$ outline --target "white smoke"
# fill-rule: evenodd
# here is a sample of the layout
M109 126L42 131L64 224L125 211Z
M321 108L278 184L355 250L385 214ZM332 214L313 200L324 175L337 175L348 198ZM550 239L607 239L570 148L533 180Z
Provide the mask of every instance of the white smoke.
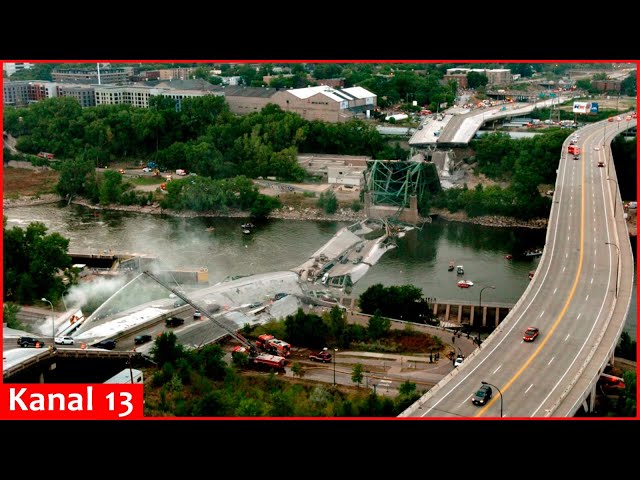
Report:
M65 298L65 302L69 308L80 308L96 301L103 301L111 296L129 280L125 277L121 276L107 278L103 277L98 277L92 281L73 286Z

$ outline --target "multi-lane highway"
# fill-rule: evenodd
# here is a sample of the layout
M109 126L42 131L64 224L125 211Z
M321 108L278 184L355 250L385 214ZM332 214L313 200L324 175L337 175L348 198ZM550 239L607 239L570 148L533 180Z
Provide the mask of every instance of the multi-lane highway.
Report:
M635 119L621 125L605 121L584 128L577 132L582 154L578 160L566 152L570 139L563 145L544 252L533 280L510 314L473 355L400 416L416 417L516 417L573 416L593 391L597 378L611 356L626 316L633 286L633 266L629 239L624 220L609 144L620 129L635 126ZM492 385L493 397L485 406L476 406L470 400L483 381ZM528 326L539 327L540 335L532 342L523 342L523 333ZM605 166L597 166L601 159Z

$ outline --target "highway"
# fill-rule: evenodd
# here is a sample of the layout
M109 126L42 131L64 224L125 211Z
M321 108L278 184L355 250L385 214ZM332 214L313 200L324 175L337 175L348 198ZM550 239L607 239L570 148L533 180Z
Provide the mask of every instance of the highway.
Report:
M625 319L633 286L633 265L630 245L619 197L614 167L609 165L610 155L609 143L619 130L637 125L635 119L619 125L605 121L580 129L578 144L583 151L579 161L566 153L570 136L563 146L543 255L531 284L505 320L469 358L400 416L419 417L511 417L523 418L553 416L572 417L593 389L597 378L611 356ZM484 381L493 385L493 398L484 406L475 406L470 399ZM528 326L538 327L541 335L532 342L524 342L521 337ZM617 203L617 216L614 224L614 198ZM604 160L605 165L598 168L598 160Z

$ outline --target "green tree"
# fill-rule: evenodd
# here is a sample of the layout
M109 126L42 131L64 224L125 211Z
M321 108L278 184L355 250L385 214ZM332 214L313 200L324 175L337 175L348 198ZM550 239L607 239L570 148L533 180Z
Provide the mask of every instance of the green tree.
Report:
M202 373L213 380L222 380L226 373L227 366L224 357L225 353L218 344L209 344L198 350L195 356L195 363L200 369Z
M328 332L328 327L319 315L311 314L306 314L300 307L295 314L285 317L285 323L286 339L293 344L304 345L311 347L318 348L325 345Z
M119 202L123 190L122 179L122 175L115 171L105 171L102 180L99 184L99 193L100 203L103 205Z
M621 82L621 92L625 95L635 97L637 94L637 75L635 70Z
M357 384L358 388L362 382L364 377L364 369L362 364L358 363L357 363L353 366L352 370L352 374L351 378L352 382Z
M301 378L304 376L305 372L304 367L298 362L294 362L291 368L291 370L294 376L299 376L297 377Z
M483 86L486 86L488 82L488 77L484 74L477 72L471 72L467 73L467 80L469 88L476 89Z
M381 338L387 335L390 330L391 326L391 322L389 319L382 316L380 310L376 310L375 314L369 318L368 323L368 330L367 328L368 335L372 340L376 340Z
M338 202L335 193L331 190L326 190L320 194L320 196L317 202L317 206L322 209L328 214L332 214L336 212L338 206Z
M154 361L161 367L166 364L175 365L178 359L185 355L185 351L183 346L177 342L177 336L172 332L164 332L158 337L157 337L151 349L150 353Z
M21 306L11 302L3 303L3 322L6 323L8 328L16 329L21 330L25 327L17 320L17 315L21 309Z
M61 277L58 271L68 271L71 267L71 258L68 254L69 240L57 233L47 234L47 227L39 222L30 223L25 230L17 226L10 229L6 229L6 218L5 216L3 236L4 277L3 290L4 300L21 304L30 303L35 299L46 297L55 303L66 289Z
M417 389L417 385L409 380L404 381L399 387L398 391L400 395L404 395L409 396L413 395L416 391Z
M56 190L58 194L65 198L71 199L76 196L90 195L95 188L96 184L95 168L96 166L90 159L86 157L69 160L62 162L60 169L60 175Z
M619 343L616 347L615 351L615 355L626 359L636 361L636 341L632 339L628 332L623 331L621 335Z
M345 313L341 308L336 305L334 305L331 309L328 316L329 333L332 337L336 339L340 339L343 335L348 325Z

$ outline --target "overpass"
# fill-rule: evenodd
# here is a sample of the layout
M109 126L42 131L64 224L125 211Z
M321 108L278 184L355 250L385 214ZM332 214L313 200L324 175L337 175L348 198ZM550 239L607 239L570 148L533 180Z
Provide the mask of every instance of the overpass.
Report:
M537 109L560 104L570 99L563 96L523 106L515 104L507 104L500 106L478 109L472 111L468 109L450 109L448 113L435 118L428 118L413 135L409 141L410 147L442 147L466 146L474 137L476 133L484 123L504 118L528 114Z
M608 363L612 363L615 347L622 331L632 295L634 273L631 247L610 149L611 140L624 129L637 126L635 119L617 129L608 127L606 121L590 125L578 131L582 157L578 160L567 154L569 139L565 140L559 164L545 247L535 276L508 316L467 360L401 414L400 417L573 417L581 407L587 412L592 411L597 380ZM495 396L483 407L473 405L470 399L484 381L492 385ZM533 343L522 342L523 331L529 326L539 327L540 335Z

